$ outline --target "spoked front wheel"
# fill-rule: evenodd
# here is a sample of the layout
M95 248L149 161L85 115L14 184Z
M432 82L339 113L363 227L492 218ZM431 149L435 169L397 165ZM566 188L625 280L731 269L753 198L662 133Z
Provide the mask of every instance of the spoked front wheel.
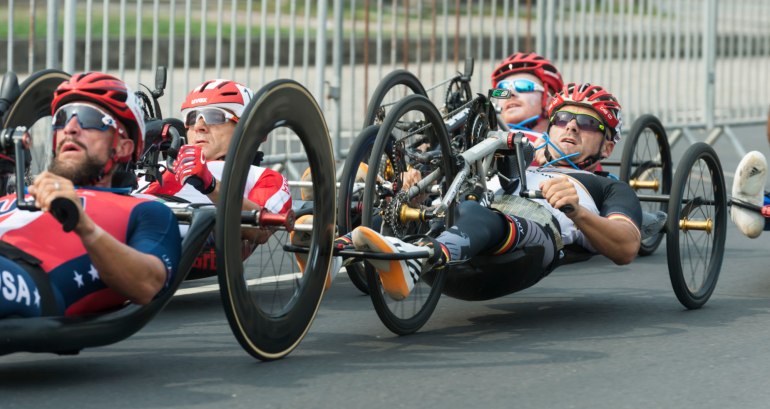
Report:
M655 115L643 115L636 120L626 141L622 155L619 179L628 183L638 194L660 194L667 195L671 192L672 174L672 167L670 147L664 127ZM643 239L639 251L639 255L644 256L651 255L657 249L665 235L665 231L661 231ZM641 201L642 209L646 212L667 211L667 203Z
M312 96L301 84L288 80L277 80L263 87L247 107L234 132L224 169L220 205L217 210L216 242L220 290L226 314L233 333L246 351L262 360L278 359L288 354L297 346L308 330L320 304L325 280L330 264L335 227L335 195L334 164L329 135L322 113ZM314 209L312 223L294 225L289 214L284 218L287 224L259 224L257 228L242 227L242 205L247 180L252 180L259 170L251 166L259 155L259 145L277 137L288 150L279 160L288 161L288 165L275 164L269 167L279 169L287 180L298 179L291 171L310 166ZM287 251L292 231L306 235L309 252L304 254ZM275 158L264 157L263 166ZM297 192L291 192L295 200L301 196Z
M714 290L720 273L725 245L727 215L727 202L724 177L720 161L712 147L704 143L697 143L687 150L677 168L668 207L667 236L667 255L669 272L672 285L678 299L687 309L698 309L707 302Z
M403 237L414 234L435 234L445 226L451 226L453 219L454 205L450 205L439 220L429 221L413 216L417 212L435 208L440 198L440 192L444 192L456 173L445 125L437 109L425 96L411 94L396 105L381 126L369 160L369 165L363 199L362 225L370 227L387 236ZM422 275L408 296L401 300L395 300L384 292L378 272L367 264L367 280L373 304L378 315L387 328L400 336L415 332L425 324L436 307L446 278L444 270L434 270ZM424 183L417 195L407 196L407 178L415 178ZM434 229L436 223L443 224L438 230Z

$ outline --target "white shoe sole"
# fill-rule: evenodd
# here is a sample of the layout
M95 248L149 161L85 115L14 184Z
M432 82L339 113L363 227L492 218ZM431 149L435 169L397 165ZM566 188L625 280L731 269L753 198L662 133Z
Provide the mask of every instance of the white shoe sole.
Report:
M767 175L767 162L764 155L757 151L752 151L742 158L736 170L732 188L732 197L761 207L763 203L763 196ZM738 229L745 235L751 238L755 238L761 235L764 227L765 221L763 216L755 211L744 209L738 206L731 206L731 218Z

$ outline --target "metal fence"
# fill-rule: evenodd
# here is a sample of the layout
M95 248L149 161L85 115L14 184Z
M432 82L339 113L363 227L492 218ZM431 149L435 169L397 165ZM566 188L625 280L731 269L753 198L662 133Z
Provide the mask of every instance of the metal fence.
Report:
M514 51L534 51L553 59L567 81L600 83L617 95L623 106L626 126L642 113L656 113L673 133L694 140L691 130L701 128L709 131L709 141L726 134L740 154L744 149L729 129L729 125L765 122L770 95L763 85L770 77L770 2L763 0L503 0L332 0L326 1L294 0L257 1L217 0L24 0L0 5L0 20L6 21L5 66L21 74L52 66L66 71L101 70L118 75L132 85L152 84L155 66L167 65L170 79L163 110L175 115L188 89L212 77L229 77L256 88L275 78L294 78L312 91L324 111L339 158L360 128L367 101L380 79L394 68L408 68L430 87L458 72L466 56L476 59L473 90L485 92L493 65ZM433 91L438 100L443 91Z

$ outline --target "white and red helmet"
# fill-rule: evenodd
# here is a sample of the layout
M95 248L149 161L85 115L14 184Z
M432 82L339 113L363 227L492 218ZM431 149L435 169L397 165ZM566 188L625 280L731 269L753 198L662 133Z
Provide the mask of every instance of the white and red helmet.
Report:
M188 94L181 107L183 118L189 109L204 107L218 107L229 111L239 118L243 115L244 109L249 103L253 97L254 93L251 89L241 84L234 81L222 79L215 79L207 81L196 87Z
M493 71L491 75L492 87L495 88L500 81L511 75L519 73L527 73L536 76L543 84L545 89L544 96L547 96L559 91L563 86L562 76L550 60L535 53L514 53L502 61Z
M551 118L554 113L566 105L575 105L588 107L597 112L607 127L609 132L607 139L617 143L620 139L622 122L621 113L621 106L616 98L602 87L588 83L570 83L565 85L563 89L552 98L547 108L548 117Z

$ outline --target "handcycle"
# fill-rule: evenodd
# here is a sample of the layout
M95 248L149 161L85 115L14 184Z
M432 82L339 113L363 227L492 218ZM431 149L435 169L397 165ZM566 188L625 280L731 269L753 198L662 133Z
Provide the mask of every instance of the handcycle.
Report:
M382 125L372 152L366 187L363 197L362 225L372 227L384 234L400 237L411 227L423 234L435 236L446 226L452 226L457 199L484 195L488 175L494 173L495 153L515 154L520 176L524 174L528 164L523 151L528 144L521 134L507 130L496 130L496 123L489 121L469 132L462 151L455 150L446 131L440 114L426 98L415 95L406 97L395 106ZM715 151L706 144L695 144L685 153L674 176L670 194L638 195L640 201L666 205L667 258L671 283L678 300L688 309L700 308L707 302L715 287L720 272L725 242L727 211L727 201L723 171ZM377 271L367 263L367 279L373 304L379 317L390 330L399 335L414 333L429 319L442 293L463 300L487 300L516 292L535 284L530 280L522 280L510 272L540 269L543 248L528 247L500 257L477 256L468 262L435 269L423 274L408 297L399 301L393 300L382 291ZM377 180L383 177L376 172L385 157L403 162L390 164L395 173L390 179L400 180L406 158L420 156L410 152L414 139L430 139L438 151L431 155L421 181L406 190L395 190ZM388 255L342 250L340 254L358 258L401 259L427 257L427 252L395 255ZM405 153L396 157L384 155L386 142L392 139L396 128L414 130L392 141ZM562 264L590 259L590 253L567 249L567 255ZM489 99L479 95L481 114L485 114ZM538 191L529 190L522 184L522 196L537 197ZM414 199L419 197L420 206L415 206ZM480 114L472 111L471 117Z
M469 104L473 99L470 83L474 68L474 59L467 59L462 72L427 89L413 73L402 69L394 70L382 79L373 93L368 103L362 131L358 134L351 145L341 173L338 194L337 224L340 235L348 233L360 224L362 204L360 199L365 185L355 182L360 166L368 163L379 129L388 114L401 98L408 95L427 95L432 90L446 85L441 111L450 134L456 134L465 127L469 110ZM361 292L368 293L363 263L355 262L346 267L350 279Z
M280 359L296 348L309 329L319 307L325 278L330 264L335 221L334 165L329 134L322 114L312 95L300 84L290 80L276 80L266 85L257 92L235 129L223 175L221 195L223 203L217 208L193 204L167 203L181 224L188 224L189 228L182 242L182 257L175 276L166 289L144 306L129 304L117 310L83 316L46 316L38 318L7 318L0 320L0 355L23 351L74 354L85 348L112 344L128 337L139 330L166 306L186 276L198 254L214 232L217 253L220 294L230 327L242 347L251 355L262 360ZM315 217L312 225L294 225L295 211L280 215L263 212L243 212L241 206L248 167L261 159L260 145L280 131L312 170L314 203L297 203L297 211L314 211ZM51 113L49 109L54 88L70 77L61 71L47 70L34 74L18 88L14 74L6 75L0 101L6 101L3 125L14 125L0 132L5 159L11 161L17 174L26 173L25 161L17 158L24 154L24 130ZM305 271L296 272L293 255L279 251L293 229L313 231ZM242 254L242 229L270 229L273 233L268 241L257 246L246 259ZM159 152L167 153L175 136L171 126L160 126L165 131L148 139L147 151L157 159ZM64 204L58 217L65 228L77 223ZM145 111L161 116L157 105ZM16 181L17 192L23 192L23 181ZM17 194L17 203L24 203L24 197ZM153 159L142 163L154 164Z

